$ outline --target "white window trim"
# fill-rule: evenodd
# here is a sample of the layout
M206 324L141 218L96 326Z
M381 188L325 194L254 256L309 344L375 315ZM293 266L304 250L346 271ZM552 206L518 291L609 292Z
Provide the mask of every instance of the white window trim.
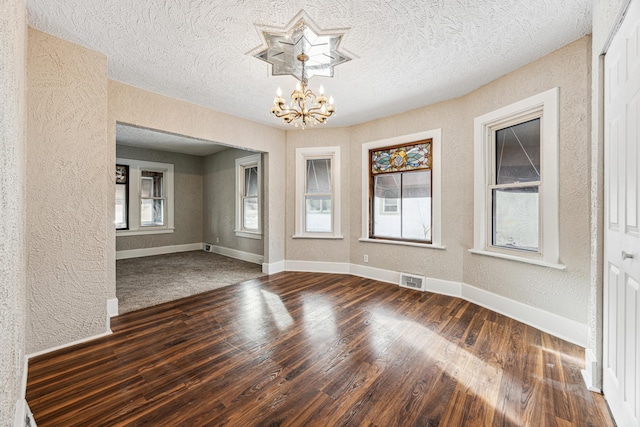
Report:
M235 161L236 171L236 198L235 221L235 233L237 237L256 239L262 239L262 168L261 163L262 157L260 153L236 159ZM244 181L245 177L244 170L249 167L257 166L258 172L258 231L243 229L242 212L243 212L242 199L244 192Z
M173 233L175 229L174 222L174 165L170 164L137 160L131 159L117 158L115 163L129 166L129 195L128 199L129 207L128 223L129 229L125 230L116 230L116 237L123 236L145 235ZM166 206L165 205L166 224L162 226L148 226L142 227L140 224L140 178L142 170L163 172L163 181Z
M291 237L296 238L331 239L342 239L341 224L340 169L341 165L340 160L340 146L332 146L330 147L322 147L300 148L296 148L296 187L295 210L295 234ZM333 229L331 233L305 232L305 204L304 200L306 173L306 159L321 159L323 158L331 159L332 212Z
M490 256L560 269L566 268L559 261L559 89L557 87L475 118L474 123L474 247L469 252ZM508 122L513 122L522 117L524 122L527 116L541 112L541 175L539 208L540 212L540 232L539 253L533 253L515 249L492 247L489 233L491 232L488 192L491 176L491 164L490 157L492 140L492 130Z
M362 219L362 236L358 241L377 243L385 243L409 246L439 249L443 249L441 234L442 227L441 214L441 147L442 129L435 129L427 131L381 140L369 142L362 144L362 207L361 211ZM369 181L370 177L369 164L369 151L373 149L405 144L431 138L432 162L431 174L432 220L432 230L431 243L424 243L404 242L395 240L377 239L369 239Z

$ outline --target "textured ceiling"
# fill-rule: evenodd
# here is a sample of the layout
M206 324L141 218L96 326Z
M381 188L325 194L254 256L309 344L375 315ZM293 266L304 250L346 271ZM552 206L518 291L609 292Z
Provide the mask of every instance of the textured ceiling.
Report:
M206 156L223 150L230 147L204 140L143 128L136 127L128 125L116 124L116 140L117 144L125 145L149 149L187 154L198 156Z
M591 32L591 0L320 0L312 1L266 0L226 1L204 0L27 0L30 26L106 54L108 58L108 74L111 79L273 126L282 124L268 114L277 87L281 86L285 94L295 87L296 79L290 76L270 76L269 65L249 55L265 42L258 28L284 28L302 9L320 30L338 29L344 36L340 47L354 59L337 67L333 78L315 77L309 81L314 92L321 83L335 99L337 114L329 120L329 126L346 126L405 111L462 95Z

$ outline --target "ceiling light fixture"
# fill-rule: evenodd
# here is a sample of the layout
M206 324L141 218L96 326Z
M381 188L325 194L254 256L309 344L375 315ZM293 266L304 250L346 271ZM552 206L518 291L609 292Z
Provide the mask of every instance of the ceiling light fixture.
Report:
M276 117L283 119L283 122L304 128L319 123L324 124L335 112L332 96L328 98L324 95L324 88L320 86L317 96L308 86L308 80L315 76L333 77L333 67L351 59L345 55L337 51L342 35L320 35L307 26L304 20L299 20L290 32L282 33L262 32L268 47L254 56L272 65L272 75L291 75L299 80L291 94L289 103L285 100L279 87L270 113Z

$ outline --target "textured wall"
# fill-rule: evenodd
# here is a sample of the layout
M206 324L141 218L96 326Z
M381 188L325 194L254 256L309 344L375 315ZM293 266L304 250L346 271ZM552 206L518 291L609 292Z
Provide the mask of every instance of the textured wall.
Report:
M236 176L235 159L255 154L246 150L232 149L227 149L204 158L204 233L203 242L255 254L264 255L264 239L255 239L235 236L235 182ZM261 211L264 215L264 203ZM262 178L264 184L264 172ZM220 238L218 243L215 239Z
M208 140L232 146L250 149L263 152L263 167L265 176L264 193L264 205L265 243L264 252L265 262L270 263L284 260L284 231L285 217L284 213L285 195L282 190L285 186L285 171L283 165L285 154L285 131L258 124L192 104L149 92L113 81L109 81L109 127L115 129L115 123L120 122ZM115 136L111 143L115 145Z
M25 299L26 277L24 226L25 201L24 196L25 161L26 67L26 13L24 0L0 2L0 180L1 184L0 193L0 273L0 392L0 426L9 426L13 425L16 402L24 397L22 383L25 354L25 329L26 307Z
M350 176L341 183L351 205L350 249L346 243L332 243L338 251L349 250L351 263L362 264L364 253L369 256L369 266L392 270L423 274L430 277L463 282L586 324L588 309L590 262L590 193L589 189L590 133L590 37L585 37L460 98L350 128ZM473 247L473 121L475 117L556 86L560 86L560 181L560 240L561 260L568 268L563 271L469 253L468 249ZM361 144L368 142L438 128L442 128L442 243L447 250L440 250L359 242L361 230ZM288 171L294 168L293 150L295 146L333 145L344 140L344 130L326 130L287 133ZM287 238L287 259L335 260L334 255L315 250L326 242L313 241L304 245ZM294 186L288 183L287 235L291 235Z
M337 128L335 129L310 129L291 131L287 132L287 152L286 157L287 171L286 190L287 196L286 223L287 260L305 260L329 262L349 262L350 244L350 216L352 204L350 200L351 174L350 132L349 128ZM321 147L325 146L340 146L341 206L341 229L344 239L293 239L292 237L295 233L295 226L296 148L305 147Z
M361 125L352 127L350 200L352 204L351 227L351 248L350 257L352 263L363 264L363 255L368 255L369 261L368 266L417 274L423 274L428 277L460 282L462 278L463 252L463 226L465 226L468 206L465 200L472 200L472 184L465 185L464 176L472 171L472 154L468 148L470 141L466 139L464 118L466 105L464 99L457 99L437 104ZM362 225L361 208L362 193L361 184L361 145L368 142L421 132L438 128L442 129L441 157L442 161L442 244L446 246L446 250L362 242L357 241L361 236Z
M474 117L557 86L560 90L560 192L559 197L560 261L567 266L566 272L557 270L465 253L464 270L464 282L583 323L587 322L590 262L590 213L589 169L590 155L590 95L591 45L589 37L585 37L569 45L491 83L474 92L467 97L468 112L467 121L472 123ZM465 230L465 247L473 247L472 200L468 199L470 203L467 226ZM473 181L472 172L473 168L470 163L465 177L465 185L471 186ZM467 130L467 140L473 141L472 127ZM468 144L468 150L472 152L472 146Z
M203 220L203 182L202 173L203 157L156 150L151 150L121 145L116 145L116 157L130 159L174 164L174 200L175 232L166 234L160 234L116 237L116 251L196 243L202 242Z
M113 208L109 205L113 166L107 162L107 95L106 58L102 55L30 28L28 47L28 98L27 203L27 245L28 279L27 352L36 352L106 332L106 300L109 295L108 269L114 267L107 265L108 223Z

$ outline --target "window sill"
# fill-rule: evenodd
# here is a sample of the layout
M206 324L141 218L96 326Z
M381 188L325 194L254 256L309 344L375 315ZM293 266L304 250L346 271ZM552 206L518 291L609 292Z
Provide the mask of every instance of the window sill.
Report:
M262 239L262 233L260 232L254 232L242 230L235 230L235 233L237 237L241 237L246 238L255 239L259 240Z
M338 236L330 235L325 236L321 235L293 235L292 238L295 239L317 239L336 240L340 240L344 239L342 235Z
M359 238L358 240L361 242L383 244L396 245L405 246L425 248L441 250L445 250L447 248L444 246L427 243L405 242L401 241L387 240L381 239Z
M483 250L469 249L468 251L474 254L487 256L510 260L539 266L551 268L559 270L566 270L566 265L562 264L548 262L541 260L500 253Z
M116 230L116 237L129 236L149 235L160 234L165 234L174 233L175 228L161 228L163 229L135 230Z

